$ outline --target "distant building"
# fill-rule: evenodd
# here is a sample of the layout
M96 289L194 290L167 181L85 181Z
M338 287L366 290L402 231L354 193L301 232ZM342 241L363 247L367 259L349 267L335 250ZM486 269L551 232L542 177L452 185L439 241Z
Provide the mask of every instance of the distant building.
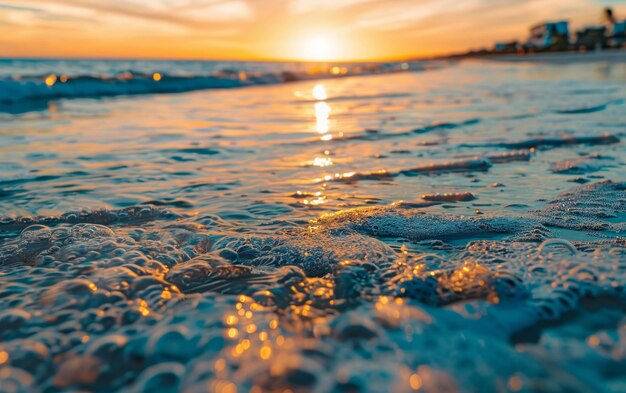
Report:
M586 26L576 32L575 36L570 39L569 25L568 21L562 20L546 22L535 25L530 28L530 35L526 42L521 44L516 41L497 42L490 53L499 54L566 51L571 50L584 51L617 48L626 48L626 20L617 18L612 9L609 7L604 10L604 24L595 26ZM481 55L479 52L472 51L465 54L467 56Z
M626 46L626 20L621 22L617 22L612 25L612 32L608 39L608 45L611 47L618 48Z
M607 28L604 26L588 26L583 29L576 32L576 41L574 45L576 50L599 50L608 46L607 36L606 34Z
M569 46L569 26L567 21L555 21L543 23L533 26L530 30L530 36L525 46L527 50L542 51L568 50Z
M504 42L496 43L494 47L494 52L497 53L517 53L520 47L518 41L512 41L510 42Z

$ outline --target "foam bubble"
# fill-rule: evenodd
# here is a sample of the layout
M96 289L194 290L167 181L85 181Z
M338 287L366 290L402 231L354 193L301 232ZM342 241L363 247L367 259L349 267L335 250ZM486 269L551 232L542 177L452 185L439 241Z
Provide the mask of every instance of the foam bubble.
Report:
M554 163L550 168L552 172L563 174L583 174L595 172L603 169L609 165L610 158L602 156L596 153L572 159L562 160Z
M540 243L515 241L537 230L541 238L550 235L541 224L550 214L568 223L582 215L621 211L623 187L619 183L601 182L574 189L557 197L543 211L524 217L467 217L432 213L402 206L369 207L325 215L304 226L267 234L247 234L179 222L147 227L130 220L109 225L85 223L34 224L2 244L2 285L0 295L7 306L0 314L0 382L14 390L88 389L98 391L135 390L203 391L208 389L269 390L300 389L325 391L346 389L411 391L417 386L426 391L459 390L498 390L503 382L521 387L546 386L559 392L578 389L606 390L608 375L620 366L619 350L623 345L617 311L594 311L592 304L622 304L626 298L626 248L620 239L572 243L556 238ZM489 234L511 236L514 240L474 240L455 245L442 243L441 239L475 238ZM549 336L555 323L583 338L568 342L568 335ZM562 367L545 367L556 349ZM391 247L388 237L398 237L405 247ZM573 341L577 349L573 355L563 348ZM586 318L567 318L572 313L583 313ZM546 336L546 340L532 341L532 335ZM583 322L591 318L599 323L592 326ZM475 364L481 364L481 373L475 373Z
M548 203L546 207L534 213L536 217L547 225L571 229L600 231L605 230L618 229L616 225L609 220L617 217L626 211L626 184L606 181L587 184L574 188L561 194Z
M475 199L475 195L470 192L465 192L461 193L447 193L443 194L439 193L431 194L425 194L421 196L422 199L430 201L443 201L447 202L466 201L470 201Z

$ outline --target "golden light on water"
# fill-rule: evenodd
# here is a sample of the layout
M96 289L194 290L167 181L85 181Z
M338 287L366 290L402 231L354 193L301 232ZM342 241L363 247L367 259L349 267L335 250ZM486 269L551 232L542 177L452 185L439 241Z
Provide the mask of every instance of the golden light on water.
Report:
M272 351L271 347L267 346L263 346L260 351L260 355L261 359L267 360L268 359L271 357Z
M324 84L318 83L313 87L312 92L313 97L317 100L320 101L326 100L328 97Z
M225 317L226 321L226 324L229 325L233 325L237 323L238 321L238 320L237 316L233 315L229 315Z
M315 131L319 134L321 134L320 141L329 141L334 138L330 132L330 121L331 107L326 101L328 98L328 94L324 85L318 82L311 91L312 97L318 101L314 103L315 123ZM318 192L310 198L303 199L300 203L310 206L317 206L327 202L326 197L320 192ZM334 161L329 157L315 157L311 163L313 166L320 167L325 167L332 166ZM324 151L326 155L331 153L328 151Z
M229 328L227 332L227 336L232 339L236 338L238 335L238 330L235 328Z
M162 75L161 74L157 72L158 73L153 73L152 78L153 80L157 82L161 81L162 77Z
M57 76L55 75L48 75L45 79L44 81L47 86L49 87L53 86L56 82L57 80Z
M333 66L330 71L332 75L344 75L348 73L348 68L345 67Z
M137 309L140 314L145 317L149 316L151 312L148 305L146 301L142 299L138 299L138 307Z
M521 379L518 375L513 375L509 380L507 384L509 389L514 392L516 392L522 389L523 385L523 383Z
M421 387L422 385L422 381L421 377L416 373L412 373L409 379L409 380L411 387L414 390L419 390Z
M313 88L311 93L314 98L319 102L314 103L314 108L316 120L316 131L321 134L325 134L329 132L330 128L329 121L331 111L331 107L324 101L328 98L328 95L324 85L322 84L316 84Z
M329 123L330 112L331 110L330 106L324 102L318 102L315 104L316 126L317 133L324 134L328 133L330 128Z
M168 300L172 298L172 297L171 293L168 288L166 288L162 291L161 296L161 298L164 299Z
M312 166L321 167L325 167L332 166L333 162L331 158L327 157L315 157L312 163L314 165Z
M600 344L600 340L598 336L593 335L589 337L588 337L586 341L592 347L596 347Z
M216 385L214 391L215 391L219 393L237 393L237 387L233 382L227 381L219 381Z

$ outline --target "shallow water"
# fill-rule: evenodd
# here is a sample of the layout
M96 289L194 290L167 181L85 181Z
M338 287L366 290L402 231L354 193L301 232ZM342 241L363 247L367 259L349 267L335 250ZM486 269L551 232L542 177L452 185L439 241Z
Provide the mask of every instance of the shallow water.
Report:
M613 63L558 65L467 62L425 71L358 76L186 93L43 101L22 111L0 113L0 299L0 390L91 391L287 391L464 391L617 392L626 389L626 242L626 186L625 137L626 64ZM31 75L41 75L43 65L37 65Z

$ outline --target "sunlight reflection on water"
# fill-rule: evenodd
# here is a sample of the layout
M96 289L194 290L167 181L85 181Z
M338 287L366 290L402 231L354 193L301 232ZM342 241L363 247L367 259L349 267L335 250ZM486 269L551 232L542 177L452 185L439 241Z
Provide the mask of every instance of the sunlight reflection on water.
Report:
M26 391L82 388L97 391L116 391L130 386L137 391L397 391L521 390L541 386L558 391L620 391L607 376L619 367L624 304L602 298L624 299L624 184L597 181L623 178L625 162L623 137L625 88L620 82L625 65L598 72L595 65L517 65L468 62L441 70L169 95L54 101L48 110L0 116L0 294L8 306L0 312L0 366L0 391L6 378ZM516 334L563 315L569 316L537 333Z

